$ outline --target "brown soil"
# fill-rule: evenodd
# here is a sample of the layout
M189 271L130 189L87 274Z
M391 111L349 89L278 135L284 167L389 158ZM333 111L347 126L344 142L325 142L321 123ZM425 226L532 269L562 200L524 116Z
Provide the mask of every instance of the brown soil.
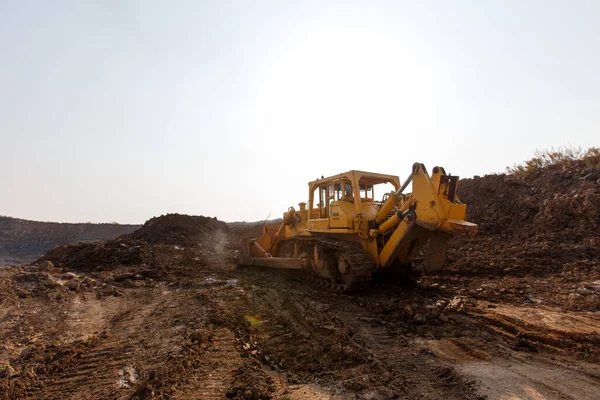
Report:
M446 287L450 292L483 300L521 305L558 307L565 311L600 311L600 180L600 168L587 166L582 162L574 162L568 165L545 168L526 178L520 178L510 175L495 175L462 180L460 190L461 200L466 203L469 220L479 223L479 234L472 238L454 238L449 249L449 265L436 276L424 278L427 283Z
M474 238L453 239L448 266L438 274L402 286L380 278L367 290L349 295L330 292L279 272L235 267L237 243L252 227L231 228L210 218L170 215L149 220L139 231L112 241L55 248L34 265L0 269L0 398L29 398L342 399L497 399L518 398L595 399L600 391L600 284L597 187L582 189L583 177L592 172L577 164L569 169L548 169L528 178L498 175L462 181L462 200L469 205L469 219L480 224L480 234Z
M124 237L153 244L171 244L184 246L189 245L195 245L201 242L210 242L212 234L218 232L229 233L229 226L225 223L216 219L202 216L192 216L176 214L169 214L148 220L141 228Z

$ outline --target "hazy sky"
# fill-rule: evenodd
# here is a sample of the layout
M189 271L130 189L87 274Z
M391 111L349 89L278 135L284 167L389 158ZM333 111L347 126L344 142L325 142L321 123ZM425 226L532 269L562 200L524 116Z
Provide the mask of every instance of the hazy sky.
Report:
M585 147L600 146L600 1L391 1L387 2L265 1L54 1L0 0L0 185L0 214L38 220L140 223L153 216L171 212L208 215L228 221L278 217L290 206L307 199L307 181L352 169L394 174L404 179L415 160L465 177L503 171L505 167L531 157L535 150L568 144Z

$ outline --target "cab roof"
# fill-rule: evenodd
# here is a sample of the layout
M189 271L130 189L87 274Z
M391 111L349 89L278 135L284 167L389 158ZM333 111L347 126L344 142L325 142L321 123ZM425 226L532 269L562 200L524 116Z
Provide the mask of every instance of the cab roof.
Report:
M309 186L312 187L340 179L345 179L362 184L373 185L385 183L392 183L397 190L400 186L400 181L398 176L355 170L350 171L328 177L321 178L314 181L309 182Z

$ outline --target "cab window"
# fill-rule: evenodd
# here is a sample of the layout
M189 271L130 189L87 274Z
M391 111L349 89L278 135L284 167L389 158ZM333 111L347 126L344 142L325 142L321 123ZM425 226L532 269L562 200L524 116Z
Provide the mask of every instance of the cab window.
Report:
M350 183L345 183L344 186L344 196L351 197L353 196L352 189L352 187Z
M341 200L342 196L342 187L340 183L336 183L338 184L334 184L334 200L337 201Z
M360 188L360 195L361 199L373 200L374 196L373 187L372 185L362 185L361 183Z

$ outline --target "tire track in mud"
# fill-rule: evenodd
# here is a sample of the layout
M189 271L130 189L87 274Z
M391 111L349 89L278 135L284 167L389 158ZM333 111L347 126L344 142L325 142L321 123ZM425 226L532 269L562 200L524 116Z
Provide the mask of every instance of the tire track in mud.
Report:
M131 358L127 349L128 341L124 340L119 342L103 343L95 349L88 349L85 354L76 360L74 364L70 366L46 384L40 393L35 393L34 397L53 399L68 396L72 398L83 398L100 397L107 394L108 388L113 390L123 387L128 387L135 378L135 374L130 374L121 381L126 371L131 370L128 362Z
M460 334L453 339L434 339L436 327L431 327L433 335L422 332L416 337L405 340L397 336L384 325L379 325L377 319L365 317L365 309L348 304L344 304L336 310L337 316L352 328L378 360L393 374L407 372L406 384L422 392L424 398L446 398L450 397L463 398L485 396L491 399L509 398L512 394L517 398L554 398L600 398L591 394L600 386L598 367L579 360L575 361L571 357L557 358L538 353L538 348L566 355L577 348L577 352L589 359L597 354L597 336L544 329L537 322L513 318L487 311L482 318L477 309L456 319L456 329L469 333L465 338ZM580 316L577 320L586 334L596 319L592 317L585 318ZM448 358L449 344L460 344L458 357L453 360ZM494 333L487 342L477 339L477 329L476 324L480 332L487 330ZM524 309L505 307L521 316ZM512 349L504 355L507 344ZM414 370L410 371L405 367L411 364ZM562 314L549 311L552 316ZM502 306L497 307L506 312Z
M359 307L349 304L344 304L336 309L336 318L353 330L353 337L364 345L364 349L370 353L374 364L384 371L384 378L390 382L385 385L396 389L389 390L386 386L378 389L392 396L411 396L427 399L450 398L468 398L472 397L471 383L454 374L446 365L433 358L428 350L417 345L401 335L390 332L387 326L381 324L380 320L371 316L369 312Z
M100 398L107 393L107 389L118 389L119 371L125 374L128 357L127 352L121 347L126 343L116 343L115 346L107 347L102 346L89 352L80 358L77 363L70 367L60 374L39 393L29 393L32 398L56 399L68 397L74 399ZM125 387L130 384L126 381L122 381ZM129 375L128 380L134 377Z
M125 304L121 304L118 310L114 310L111 318L106 322L108 326L100 333L85 341L68 343L62 346L71 351L72 356L64 360L65 369L56 374L51 380L47 380L42 388L28 393L30 398L55 399L68 397L74 399L105 398L109 396L113 398L127 398L139 377L139 373L136 369L145 350L144 346L140 346L146 339L147 332L151 329L154 322L150 316L156 314L157 307L164 307L164 303L159 305L159 297L155 297L150 303L142 306L130 307Z
M400 314L405 304L423 313L423 304L433 303L440 294L421 289L400 291L393 288L373 286L370 291L349 296L332 293L295 280L274 278L254 281L260 289L254 291L258 306L284 326L277 332L272 332L263 345L271 363L280 368L291 382L314 383L332 385L367 398L393 398L398 396L409 399L468 398L506 398L513 395L523 399L539 394L554 398L594 398L592 394L600 386L599 371L593 360L597 354L597 318L588 313L575 315L554 309L545 310L538 307L517 307L507 304L469 303L466 311L448 313L449 320L420 323ZM350 363L344 363L331 345L333 337L349 350ZM294 348L289 341L295 341L303 350L297 354L310 364L294 362ZM432 296L427 302L422 301L423 296Z
M185 384L176 390L173 396L174 400L212 400L223 399L229 388L235 370L241 366L242 362L239 354L234 345L235 341L235 337L229 329L223 328L218 328L213 333L211 345L207 348L202 357L202 365L196 370Z
M428 352L419 353L420 347L399 332L393 331L379 319L377 313L356 304L357 299L353 296L342 295L321 290L307 283L288 280L286 285L275 280L255 292L256 300L265 313L269 313L283 325L285 332L271 333L271 338L264 342L266 353L276 358L268 363L281 367L281 361L286 365L284 369L292 379L308 383L313 382L310 375L322 377L315 383L340 385L346 391L357 393L366 398L391 398L399 396L403 398L472 398L472 383L456 374L444 363L439 362ZM292 346L281 339L287 337L298 342L298 347ZM303 366L296 357L301 357L309 363Z

